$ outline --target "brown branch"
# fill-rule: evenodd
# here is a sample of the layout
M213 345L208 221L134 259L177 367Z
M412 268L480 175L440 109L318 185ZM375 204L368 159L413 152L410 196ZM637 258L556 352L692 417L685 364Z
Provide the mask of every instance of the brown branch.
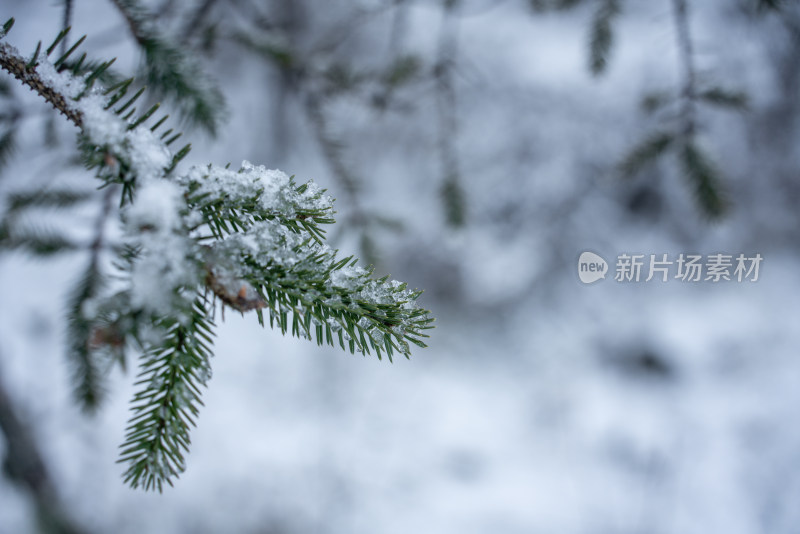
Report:
M228 285L224 284L214 272L210 266L206 266L206 276L205 281L206 287L211 290L213 294L225 304L242 313L265 308L267 304L258 294L252 296L253 290L248 284L244 283L239 284L238 290L232 291Z
M8 72L43 98L78 127L82 129L83 121L82 114L69 106L64 96L56 90L44 83L36 70L35 66L28 67L26 60L19 56L12 47L4 43L0 43L0 68Z

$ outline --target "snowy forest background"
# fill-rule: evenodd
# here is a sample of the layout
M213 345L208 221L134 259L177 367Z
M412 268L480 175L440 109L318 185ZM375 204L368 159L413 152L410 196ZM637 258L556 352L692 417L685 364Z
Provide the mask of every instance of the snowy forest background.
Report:
M393 364L286 337L231 312L219 330L214 367L184 476L162 495L131 490L121 482L116 449L123 435L134 373L113 373L111 395L98 415L86 418L74 404L64 354L64 298L84 259L78 252L45 261L5 249L0 255L0 380L42 450L66 511L88 532L434 533L791 533L800 529L800 430L795 423L800 394L798 249L800 38L800 7L795 1L688 0L689 29L698 84L747 94L746 108L736 99L696 107L696 140L715 167L727 210L718 220L709 214L677 158L668 153L624 179L619 163L675 117L675 107L648 114L641 104L666 91L679 96L686 78L674 0L449 0L317 0L163 0L147 2L166 34L191 49L226 97L226 118L213 138L199 126L185 132L194 145L189 164L253 161L323 185L337 199L338 223L330 229L334 246L372 259L380 272L427 290L421 301L438 318L429 347ZM74 129L26 89L14 83L0 102L3 126L17 137L0 173L0 203L15 191L65 182L91 185L92 175L75 163ZM577 256L589 249L612 261L619 254L760 253L764 259L757 283L616 283L610 278L587 287L577 280ZM112 2L75 0L72 4L73 38L87 33L86 49L101 59L117 56L116 70L132 74L140 63L137 47ZM12 43L26 53L62 29L63 2L3 0L0 20L16 17ZM32 532L37 529L29 494L0 477L0 532ZM605 8L613 37L603 72L593 76L592 25ZM95 220L97 205L72 220L53 219L79 233Z

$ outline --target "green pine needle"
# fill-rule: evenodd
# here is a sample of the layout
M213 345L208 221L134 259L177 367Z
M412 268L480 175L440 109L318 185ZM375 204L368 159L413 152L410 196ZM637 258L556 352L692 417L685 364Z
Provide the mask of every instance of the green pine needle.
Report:
M675 136L667 132L659 132L652 135L643 142L634 148L620 164L619 168L622 175L627 178L635 175L651 164L666 152L675 140Z
M703 101L716 106L736 110L743 110L747 108L748 104L748 97L746 93L739 91L731 91L718 87L701 92L698 96Z
M589 66L592 74L596 76L602 74L606 69L613 41L612 21L620 12L619 0L602 0L596 12L591 26L590 37L590 53Z
M726 207L720 184L720 178L716 169L708 158L693 142L689 141L682 147L681 158L684 171L693 188L698 206L705 215L713 219L718 219L724 214Z
M98 408L105 393L105 378L103 369L99 361L96 346L100 344L110 344L110 340L102 339L101 330L94 330L94 325L86 316L86 306L90 305L90 301L99 294L104 284L97 264L93 259L75 287L69 299L67 321L68 325L67 334L68 357L73 368L74 395L81 408L88 412L93 412Z

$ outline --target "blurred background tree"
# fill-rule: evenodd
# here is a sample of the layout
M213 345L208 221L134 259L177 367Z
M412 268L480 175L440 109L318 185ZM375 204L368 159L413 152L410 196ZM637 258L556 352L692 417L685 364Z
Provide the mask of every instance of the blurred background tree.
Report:
M229 411L210 413L204 424L235 436L231 449L203 433L197 438L228 452L219 470L201 471L183 497L166 497L158 513L184 531L234 524L256 532L393 532L425 525L441 532L553 531L790 532L799 519L791 504L800 484L793 472L800 434L785 427L797 397L796 337L790 326L800 313L792 298L797 261L799 9L795 2L754 0L636 2L632 0L330 0L235 0L63 3L57 6L11 0L0 7L0 17L15 16L34 42L69 19L96 57L119 56L119 72L136 65L158 97L179 107L194 140L193 162L252 160L315 180L337 194L338 228L330 238L344 250L357 249L380 269L428 290L424 298L439 318L440 340L428 354L390 372L348 369L333 358L284 361L270 350L293 351L274 339L264 351L249 331L226 324L236 335L219 342L261 362L260 381L232 374L220 380ZM573 273L578 254L589 248L611 260L617 253L760 252L765 258L763 279L752 286L615 285L609 279L592 288L581 287ZM68 165L59 178L40 171L72 159L67 128L42 118L42 106L2 79L0 125L0 192L6 200L21 189L75 178ZM25 312L7 304L4 317L17 360L42 351L25 331L59 323L40 309L54 299L48 288L36 289ZM84 502L103 491L92 487L68 502L83 525L108 529L131 519L120 511L94 514ZM17 372L5 380L23 405L70 420L45 394L27 394L25 365L8 363ZM18 302L34 279L19 256L5 255L6 302ZM242 406L265 405L264 413L284 402L294 406L255 425L225 426ZM234 520L236 506L208 487L229 487L254 515ZM66 444L45 452L57 467L79 447ZM56 485L69 495L78 476L62 466ZM122 496L106 503L111 508L158 506ZM38 435L59 436L51 416L37 421ZM213 503L193 524L190 502ZM78 271L69 264L47 276L64 279ZM273 496L272 504L244 495L260 491ZM396 499L415 508L412 514L386 503ZM94 484L109 491L102 473Z

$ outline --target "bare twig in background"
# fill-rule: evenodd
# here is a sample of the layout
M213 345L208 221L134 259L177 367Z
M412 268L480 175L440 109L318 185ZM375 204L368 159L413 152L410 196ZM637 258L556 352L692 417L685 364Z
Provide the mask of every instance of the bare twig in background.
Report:
M371 264L377 260L377 252L370 236L369 227L370 216L363 207L360 195L361 186L359 178L345 162L344 154L345 144L332 134L325 109L324 89L318 89L313 74L295 62L283 66L280 93L276 96L282 104L290 94L301 95L303 108L311 126L316 141L334 177L347 197L348 214L346 220L348 226L360 233L362 255L366 263ZM332 32L328 37L323 37L312 49L311 57L332 52L338 46L353 32L353 28L373 16L385 10L387 6L381 6L373 10L362 10L345 25ZM290 49L294 54L300 48L295 44L303 27L304 4L295 0L282 0L281 17L281 25L285 31ZM278 119L277 124L287 124L284 114L285 105L280 105L276 114Z
M191 39L195 32L201 28L204 21L212 11L217 0L203 0L203 2L197 7L192 15L188 19L183 28L181 42L186 43Z
M313 91L309 91L305 99L306 111L314 129L316 139L322 150L323 154L336 178L343 187L351 201L353 210L359 211L359 204L358 195L360 187L356 178L344 163L342 154L343 144L337 140L331 135L320 96Z
M234 39L269 62L275 70L271 73L269 83L274 87L270 95L271 159L280 162L297 142L292 139L293 130L289 115L292 103L298 103L323 160L344 193L342 206L346 207L343 222L360 236L362 255L368 264L377 260L377 250L373 242L374 227L397 228L395 221L381 216L365 206L359 174L347 157L347 146L340 135L335 133L329 107L340 96L357 96L376 109L384 110L393 90L413 76L418 66L417 59L402 57L399 53L407 1L403 0L388 0L370 9L356 7L351 10L351 16L333 25L333 29L317 37L310 6L300 0L274 0L268 17L255 5L245 0L237 0L234 5L242 12L252 30L234 32ZM351 57L339 50L349 38L357 39L359 27L392 9L396 9L389 38L390 69L357 69ZM373 91L363 91L371 83Z
M388 0L374 7L355 7L349 17L343 22L331 25L331 29L316 42L311 48L311 55L322 54L329 52L339 47L353 35L359 27L365 26L371 21L395 6L397 0Z
M301 84L303 75L292 56L297 53L299 36L303 32L306 21L305 4L299 0L279 0L273 16L275 20L262 16L258 25L268 32L272 25L276 25L282 31L286 38L286 43L289 49L289 61L280 68L275 92L272 97L272 107L271 111L273 128L272 141L277 156L282 157L288 152L293 142L291 135L290 119L287 113L288 103Z
M457 108L457 97L454 85L453 70L457 60L458 43L457 38L457 26L458 20L454 12L456 2L450 0L445 6L440 33L437 60L435 67L436 94L439 128L438 146L440 154L443 177L442 185L440 190L444 205L446 220L449 225L455 227L462 226L465 221L465 203L464 194L461 184L457 149L456 145L458 133Z
M379 255L370 231L370 223L374 218L363 207L360 195L360 186L358 178L354 175L344 161L343 154L344 145L330 134L327 120L321 98L312 90L307 92L304 102L307 115L311 123L316 140L322 151L323 156L337 181L348 196L348 214L345 219L347 226L360 233L360 246L363 259L368 264L376 264Z
M693 46L691 39L689 27L687 0L672 0L679 57L683 71L682 97L683 101L682 115L683 125L683 134L689 137L693 136L696 130L695 103L697 96Z

